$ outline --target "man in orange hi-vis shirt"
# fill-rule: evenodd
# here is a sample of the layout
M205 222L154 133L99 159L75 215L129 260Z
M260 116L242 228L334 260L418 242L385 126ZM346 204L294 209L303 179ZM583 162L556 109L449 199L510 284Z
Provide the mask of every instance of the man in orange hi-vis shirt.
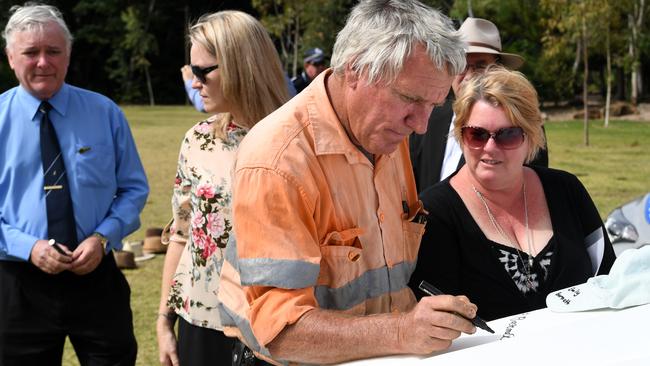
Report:
M447 17L415 0L385 1L361 1L351 13L333 48L332 67L319 75L304 91L257 124L241 143L236 162L233 207L235 236L229 242L223 266L219 296L222 303L220 313L226 334L240 338L260 358L275 363L330 363L391 354L426 354L447 348L462 332L473 333L476 329L466 318L474 318L477 309L465 296L429 296L418 303L407 284L415 265L424 225L408 156L407 136L413 131L424 134L432 108L445 102L453 77L465 69L464 45ZM241 364L265 364L246 349L236 357Z

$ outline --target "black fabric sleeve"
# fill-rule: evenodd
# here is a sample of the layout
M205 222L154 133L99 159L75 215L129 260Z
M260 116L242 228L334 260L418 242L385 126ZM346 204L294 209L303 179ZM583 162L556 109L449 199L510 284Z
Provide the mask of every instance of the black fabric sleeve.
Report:
M608 274L611 267L616 258L614 250L599 213L592 199L584 186L576 176L570 175L574 187L573 191L575 195L575 201L579 208L579 212L583 214L579 216L583 231L583 235L585 238L594 231L598 229L602 230L605 245L604 248L604 253L597 275Z

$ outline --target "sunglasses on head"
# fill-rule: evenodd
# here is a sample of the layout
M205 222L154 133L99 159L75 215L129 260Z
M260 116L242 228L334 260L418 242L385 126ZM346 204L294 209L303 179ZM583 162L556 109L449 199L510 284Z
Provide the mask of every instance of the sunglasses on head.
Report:
M502 149L509 150L518 148L523 143L524 139L525 133L521 127L513 127L501 128L494 132L492 132L480 127L470 126L465 126L461 128L461 132L464 143L471 149L480 149L484 147L490 138L493 138L497 146Z
M199 67L200 66L191 65L191 70L192 72L201 83L206 83L206 75L219 67L219 65L215 65L203 68Z

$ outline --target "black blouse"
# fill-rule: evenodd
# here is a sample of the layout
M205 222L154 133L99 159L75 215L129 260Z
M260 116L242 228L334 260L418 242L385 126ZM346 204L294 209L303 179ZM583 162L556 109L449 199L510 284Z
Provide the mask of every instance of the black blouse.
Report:
M548 293L584 282L593 275L592 263L586 247L596 236L604 240L604 255L598 269L598 274L607 274L615 259L615 255L599 214L587 191L576 177L567 172L541 167L531 167L538 174L546 196L554 235L544 249L535 257L534 268L538 279L535 291L525 291L519 286L514 271L509 271L503 263L507 253L501 252L511 250L511 260L515 260L516 251L487 239L465 206L461 198L449 183L452 176L422 192L420 197L429 213L425 234L422 239L416 268L409 284L418 298L424 295L417 287L421 280L426 280L446 293L457 295L465 295L478 306L478 315L487 321L545 307L545 298ZM522 258L527 261L528 255L522 252Z

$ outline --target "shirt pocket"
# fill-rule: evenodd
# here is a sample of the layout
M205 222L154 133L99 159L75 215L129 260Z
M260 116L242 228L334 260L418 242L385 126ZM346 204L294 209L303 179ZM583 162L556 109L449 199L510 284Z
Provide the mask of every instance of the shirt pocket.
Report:
M357 262L362 257L363 249L359 237L363 234L363 230L360 228L352 228L341 231L336 231L328 233L321 244L321 252L324 260L327 264L340 265Z
M362 294L354 290L352 295L343 289L348 286L365 272L366 268L363 259L363 249L359 238L363 233L362 228L352 228L341 231L336 231L328 233L321 243L321 262L318 286L323 288L317 290L317 297L320 306L326 308L340 310L350 313L361 315L365 313L365 308L363 301L359 302L354 299L366 299Z
M79 185L85 187L105 187L109 184L108 179L114 179L115 163L114 152L111 146L98 144L94 145L88 145L76 144L76 174Z
M403 220L402 222L402 226L404 238L404 261L416 263L421 240L421 239L425 231L425 224L415 222L411 221Z

